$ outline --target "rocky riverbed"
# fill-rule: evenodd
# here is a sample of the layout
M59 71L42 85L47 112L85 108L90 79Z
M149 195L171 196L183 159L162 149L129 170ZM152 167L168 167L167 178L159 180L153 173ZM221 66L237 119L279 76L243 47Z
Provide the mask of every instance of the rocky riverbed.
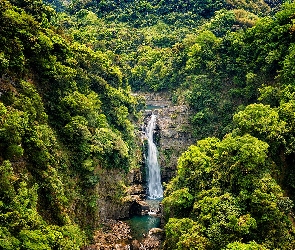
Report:
M96 231L94 238L94 242L93 244L82 249L83 250L144 250L161 250L161 243L164 236L163 230L159 228L155 228L151 229L143 240L139 241L135 239L132 239L130 227L127 223L121 221L111 220L106 220L102 225L101 229Z

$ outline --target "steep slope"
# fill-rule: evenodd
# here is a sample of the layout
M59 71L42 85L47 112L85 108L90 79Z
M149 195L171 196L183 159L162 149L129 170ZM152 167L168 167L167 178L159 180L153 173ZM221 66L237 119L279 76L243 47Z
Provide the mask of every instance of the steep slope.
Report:
M293 22L295 10L295 4L284 4L281 11L277 13L273 19L263 18L252 28L240 34L230 34L236 38L227 44L231 52L231 63L230 67L240 87L241 94L246 93L253 95L257 90L259 103L254 103L244 107L233 116L232 130L221 139L210 137L198 141L196 145L191 146L179 159L177 175L167 187L164 203L167 223L166 228L167 239L165 243L167 249L277 249L292 249L295 245L293 217L294 184L294 159L293 138L294 130L293 126L294 110L294 71L290 70L294 63L293 53L294 41ZM237 80L246 77L245 82ZM248 100L256 101L253 97Z
M72 41L63 31L52 26L49 21L55 18L55 11L40 1L0 1L0 76L0 167L1 177L0 205L1 237L0 244L2 249L49 249L57 248L66 249L78 249L86 243L86 233L91 237L91 230L99 225L104 205L100 203L100 195L105 195L101 187L108 188L108 196L103 198L116 205L118 211L126 201L127 191L126 173L132 168L137 167L136 148L134 137L134 129L130 119L135 118L136 99L131 96L127 85L123 82L120 70L112 62L108 55L99 51L95 52L86 46ZM116 182L106 183L99 180L110 173L118 177ZM109 216L125 216L114 210Z

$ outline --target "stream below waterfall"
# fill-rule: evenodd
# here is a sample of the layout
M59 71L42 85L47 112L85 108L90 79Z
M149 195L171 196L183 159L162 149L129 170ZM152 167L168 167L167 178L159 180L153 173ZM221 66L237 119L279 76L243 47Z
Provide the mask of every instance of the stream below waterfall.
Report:
M130 227L131 231L131 235L133 239L141 240L146 236L150 229L160 227L161 219L162 218L154 216L148 215L136 215L129 219L125 221L127 222L127 223Z

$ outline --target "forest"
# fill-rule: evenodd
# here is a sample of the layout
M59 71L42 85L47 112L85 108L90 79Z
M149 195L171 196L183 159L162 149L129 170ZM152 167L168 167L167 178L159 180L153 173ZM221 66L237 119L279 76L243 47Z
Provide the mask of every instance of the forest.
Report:
M120 206L126 201L127 191L126 177L129 172L140 167L142 150L136 131L145 103L135 92L170 93L173 103L187 105L192 112L189 131L197 140L179 157L176 175L165 187L163 203L165 220L163 249L250 250L295 249L294 199L295 193L295 2L287 0L221 0L215 1L165 0L0 0L0 249L78 249L91 244L94 233L101 223L98 213L104 199ZM115 183L110 184L107 194L99 188L106 176L114 176Z

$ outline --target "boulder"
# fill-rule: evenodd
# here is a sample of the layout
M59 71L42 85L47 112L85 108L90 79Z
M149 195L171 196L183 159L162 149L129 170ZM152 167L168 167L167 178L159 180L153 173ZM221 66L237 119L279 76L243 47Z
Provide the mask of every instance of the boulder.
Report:
M148 237L153 238L157 240L159 240L159 241L164 239L164 230L160 228L152 228L148 233Z
M147 237L141 242L141 247L138 249L147 250L159 250L161 249L162 241L164 238L164 232L162 229L158 228L152 228L149 232Z

